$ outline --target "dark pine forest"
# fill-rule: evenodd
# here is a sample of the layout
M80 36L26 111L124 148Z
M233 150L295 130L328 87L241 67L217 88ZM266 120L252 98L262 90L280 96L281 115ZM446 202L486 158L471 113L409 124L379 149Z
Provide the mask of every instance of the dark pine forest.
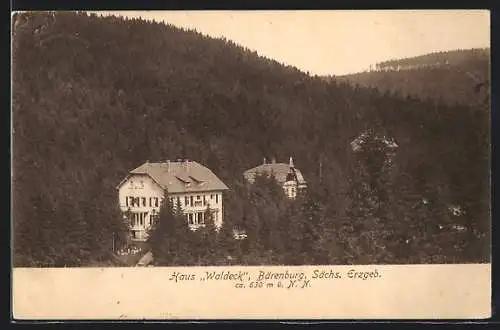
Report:
M376 87L382 91L388 91L402 97L409 95L423 99L433 100L451 105L466 104L473 106L481 106L489 96L490 76L490 49L465 49L433 53L409 58L390 60L378 63L369 71L336 77L340 80L366 87Z
M118 208L116 186L129 171L145 161L185 158L195 160L212 169L230 188L225 197L225 223L218 234L210 226L196 234L186 231L175 215L175 207L166 205L152 242L158 264L332 264L489 262L490 199L489 168L490 117L488 97L472 90L466 102L446 102L415 95L402 95L375 87L352 86L348 82L313 76L263 57L228 40L207 38L201 34L150 21L68 12L48 13L18 13L13 19L12 169L13 173L13 261L15 266L63 267L68 266L117 265L111 242L125 242L126 227ZM253 186L243 182L243 171L273 157L286 162L291 155L310 185L306 194L290 202L273 180L259 178ZM230 231L234 226L247 230L248 238L239 242L231 238ZM363 148L354 153L352 142L361 136ZM396 141L397 149L389 151L383 137ZM449 205L459 205L463 211L455 215L449 212ZM453 82L444 87L453 91Z

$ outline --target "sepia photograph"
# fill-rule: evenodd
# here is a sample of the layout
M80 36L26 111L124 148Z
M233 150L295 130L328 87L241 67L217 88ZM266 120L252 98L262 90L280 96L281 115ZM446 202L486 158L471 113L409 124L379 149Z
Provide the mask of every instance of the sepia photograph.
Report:
M284 267L327 266L351 267L338 273L328 268L311 268L308 278L377 278L381 270L348 273L353 266L489 265L491 261L490 104L490 16L487 10L341 10L297 11L34 11L12 12L12 213L12 269L130 269L149 271L171 268L164 282L192 281L199 275L184 270L214 269L201 280L243 278L245 267L259 267L253 286L276 287L278 280L296 280L307 286L306 279Z

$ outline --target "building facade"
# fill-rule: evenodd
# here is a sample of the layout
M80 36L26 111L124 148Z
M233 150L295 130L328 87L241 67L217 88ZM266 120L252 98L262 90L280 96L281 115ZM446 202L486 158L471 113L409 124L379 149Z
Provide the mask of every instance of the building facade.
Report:
M269 164L265 158L263 164L253 168L246 170L243 174L244 177L248 182L253 183L257 175L272 175L283 188L286 196L291 199L295 199L300 191L307 189L307 184L300 170L295 167L292 157L290 157L288 164L284 163L277 163L274 158Z
M132 240L147 240L148 232L160 210L160 207L166 190L173 205L180 205L190 228L194 230L205 225L205 211L211 210L216 227L220 228L223 221L223 192L229 188L208 168L194 161L168 161L154 163L146 162L130 172L120 183L117 188L120 209L130 221L130 231Z

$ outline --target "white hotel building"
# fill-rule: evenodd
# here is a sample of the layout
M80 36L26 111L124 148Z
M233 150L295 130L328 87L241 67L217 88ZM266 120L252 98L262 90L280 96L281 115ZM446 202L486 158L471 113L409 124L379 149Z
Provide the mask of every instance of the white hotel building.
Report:
M221 227L223 219L223 192L229 188L208 168L194 161L174 161L156 163L146 162L130 172L117 187L120 209L124 212L128 212L131 217L131 236L133 240L146 240L148 231L151 226L154 218L159 212L165 189L174 205L180 204L190 227L194 230L205 224L204 215L208 207L212 211L216 227Z

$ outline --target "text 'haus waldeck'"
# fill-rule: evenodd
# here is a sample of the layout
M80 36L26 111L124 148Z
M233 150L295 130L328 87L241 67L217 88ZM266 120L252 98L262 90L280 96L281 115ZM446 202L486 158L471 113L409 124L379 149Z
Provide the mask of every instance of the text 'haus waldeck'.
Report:
M134 240L147 240L148 231L159 212L165 190L174 205L180 205L190 228L195 229L205 224L204 216L207 209L211 210L216 227L221 227L223 219L223 192L229 188L208 168L194 161L183 160L179 161L168 161L163 162L145 163L130 172L127 176L118 186L119 204L122 212L128 212L131 218L131 235Z

